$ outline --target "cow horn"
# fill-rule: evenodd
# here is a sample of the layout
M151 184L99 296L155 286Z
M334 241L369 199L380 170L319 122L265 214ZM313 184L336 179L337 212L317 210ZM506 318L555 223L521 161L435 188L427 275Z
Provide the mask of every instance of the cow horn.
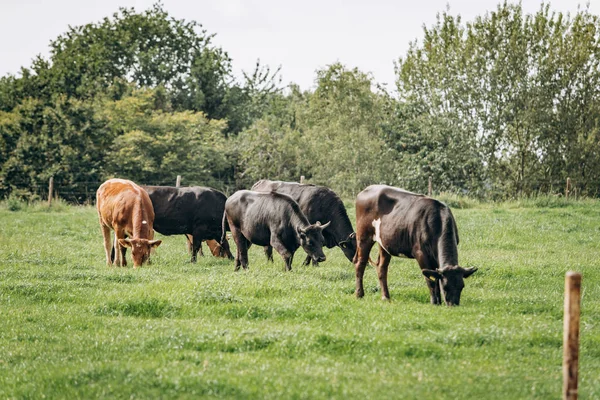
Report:
M320 228L323 229L327 228L331 223L331 221L330 221L325 224L324 225L320 225L320 224L318 221L317 223Z
M471 267L469 268L462 268L463 272L463 277L466 278L473 274L474 273L479 269L475 267Z

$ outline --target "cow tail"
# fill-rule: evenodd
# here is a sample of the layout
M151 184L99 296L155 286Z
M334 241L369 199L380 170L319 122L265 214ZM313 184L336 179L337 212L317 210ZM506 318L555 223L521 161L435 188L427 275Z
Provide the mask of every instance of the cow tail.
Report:
M229 228L227 220L227 216L226 211L224 211L222 221L222 237L221 235L220 245L223 246L223 244L226 240L226 231L230 229Z

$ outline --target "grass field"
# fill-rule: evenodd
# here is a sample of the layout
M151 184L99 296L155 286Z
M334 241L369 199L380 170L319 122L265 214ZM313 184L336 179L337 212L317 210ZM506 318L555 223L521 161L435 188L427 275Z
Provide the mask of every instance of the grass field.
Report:
M284 273L281 257L268 265L260 248L251 247L249 272L233 272L233 262L207 256L191 265L182 237L166 237L150 266L139 269L105 267L101 234L93 207L63 207L50 212L41 207L12 212L3 206L0 213L0 398L185 398L212 397L239 398L300 398L505 399L560 398L562 381L562 323L564 273L570 269L583 272L580 371L580 399L600 398L600 202L589 201L554 207L537 207L527 202L477 206L454 210L461 238L459 253L462 266L479 266L479 271L466 281L460 308L428 305L428 292L415 260L393 259L390 270L391 303L381 301L375 270L369 266L365 274L365 299L354 299L354 269L338 249L326 251L329 260L317 268L300 266L303 255L297 252L292 273Z

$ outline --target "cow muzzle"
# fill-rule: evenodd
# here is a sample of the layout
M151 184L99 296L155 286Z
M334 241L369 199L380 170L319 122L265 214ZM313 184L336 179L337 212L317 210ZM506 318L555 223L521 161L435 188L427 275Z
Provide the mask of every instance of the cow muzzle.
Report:
M324 255L320 256L314 256L313 259L315 262L322 262L326 261L326 256Z

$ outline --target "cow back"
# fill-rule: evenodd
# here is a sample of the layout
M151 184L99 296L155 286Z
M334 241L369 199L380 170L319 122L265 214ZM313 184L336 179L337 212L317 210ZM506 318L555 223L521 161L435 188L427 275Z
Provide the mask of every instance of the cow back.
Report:
M132 181L121 179L110 179L102 184L97 191L96 198L96 203L99 216L101 223L113 229L122 229L130 236L134 238L152 239L153 231L154 213L152 203L148 194L139 186Z

